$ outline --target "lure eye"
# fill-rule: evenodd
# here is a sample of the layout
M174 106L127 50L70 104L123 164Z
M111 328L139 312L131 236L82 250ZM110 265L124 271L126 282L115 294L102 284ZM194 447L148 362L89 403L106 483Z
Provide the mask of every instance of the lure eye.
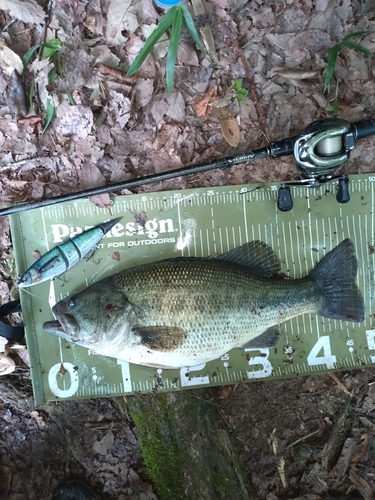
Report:
M68 302L68 306L71 308L74 308L77 303L77 299L75 298L70 298Z

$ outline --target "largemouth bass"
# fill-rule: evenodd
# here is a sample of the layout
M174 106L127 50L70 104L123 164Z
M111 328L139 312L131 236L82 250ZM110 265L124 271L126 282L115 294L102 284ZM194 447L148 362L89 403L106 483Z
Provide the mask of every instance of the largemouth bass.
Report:
M323 258L308 275L300 279L280 279L280 264L274 251L263 242L253 241L216 258L178 258L161 261L128 269L106 278L80 292L57 303L52 310L57 320L44 323L44 330L93 350L100 354L151 367L174 368L193 366L216 359L236 347L271 347L278 342L280 323L305 313L313 313L330 318L361 323L364 318L364 301L356 284L357 262L353 243L347 238Z

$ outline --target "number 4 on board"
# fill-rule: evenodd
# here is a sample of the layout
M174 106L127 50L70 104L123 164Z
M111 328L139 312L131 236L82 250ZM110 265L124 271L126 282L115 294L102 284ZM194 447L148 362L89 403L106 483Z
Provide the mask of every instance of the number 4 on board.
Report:
M327 368L331 369L335 368L336 356L332 354L330 340L329 336L321 336L311 350L307 358L308 365L311 366L322 365L326 365Z

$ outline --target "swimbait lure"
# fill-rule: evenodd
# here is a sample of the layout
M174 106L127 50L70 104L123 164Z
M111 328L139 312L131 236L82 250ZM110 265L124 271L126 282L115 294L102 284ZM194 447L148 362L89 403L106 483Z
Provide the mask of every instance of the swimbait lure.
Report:
M54 280L76 264L86 256L104 236L104 235L123 218L120 217L103 223L92 228L53 248L36 261L23 275L18 282L19 287L26 287L41 283L50 279Z

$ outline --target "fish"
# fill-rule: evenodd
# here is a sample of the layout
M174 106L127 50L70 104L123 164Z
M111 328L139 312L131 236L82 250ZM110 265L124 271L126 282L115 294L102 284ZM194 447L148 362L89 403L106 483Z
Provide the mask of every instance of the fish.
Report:
M53 306L52 311L56 319L42 324L45 331L92 350L98 354L140 365L158 368L174 369L197 366L219 358L234 348L254 347L271 347L277 344L280 336L279 324L300 315L310 313L343 321L362 322L364 318L364 301L356 283L357 261L353 241L345 239L322 259L310 273L300 279L282 278L280 261L271 247L258 240L247 243L215 258L178 257L129 268L103 279L81 291L60 301Z
M35 262L20 278L17 283L19 288L27 287L44 282L48 280L54 280L71 268L86 256L104 236L104 235L122 219L122 216L100 224L83 232L76 236L55 247L46 253Z

